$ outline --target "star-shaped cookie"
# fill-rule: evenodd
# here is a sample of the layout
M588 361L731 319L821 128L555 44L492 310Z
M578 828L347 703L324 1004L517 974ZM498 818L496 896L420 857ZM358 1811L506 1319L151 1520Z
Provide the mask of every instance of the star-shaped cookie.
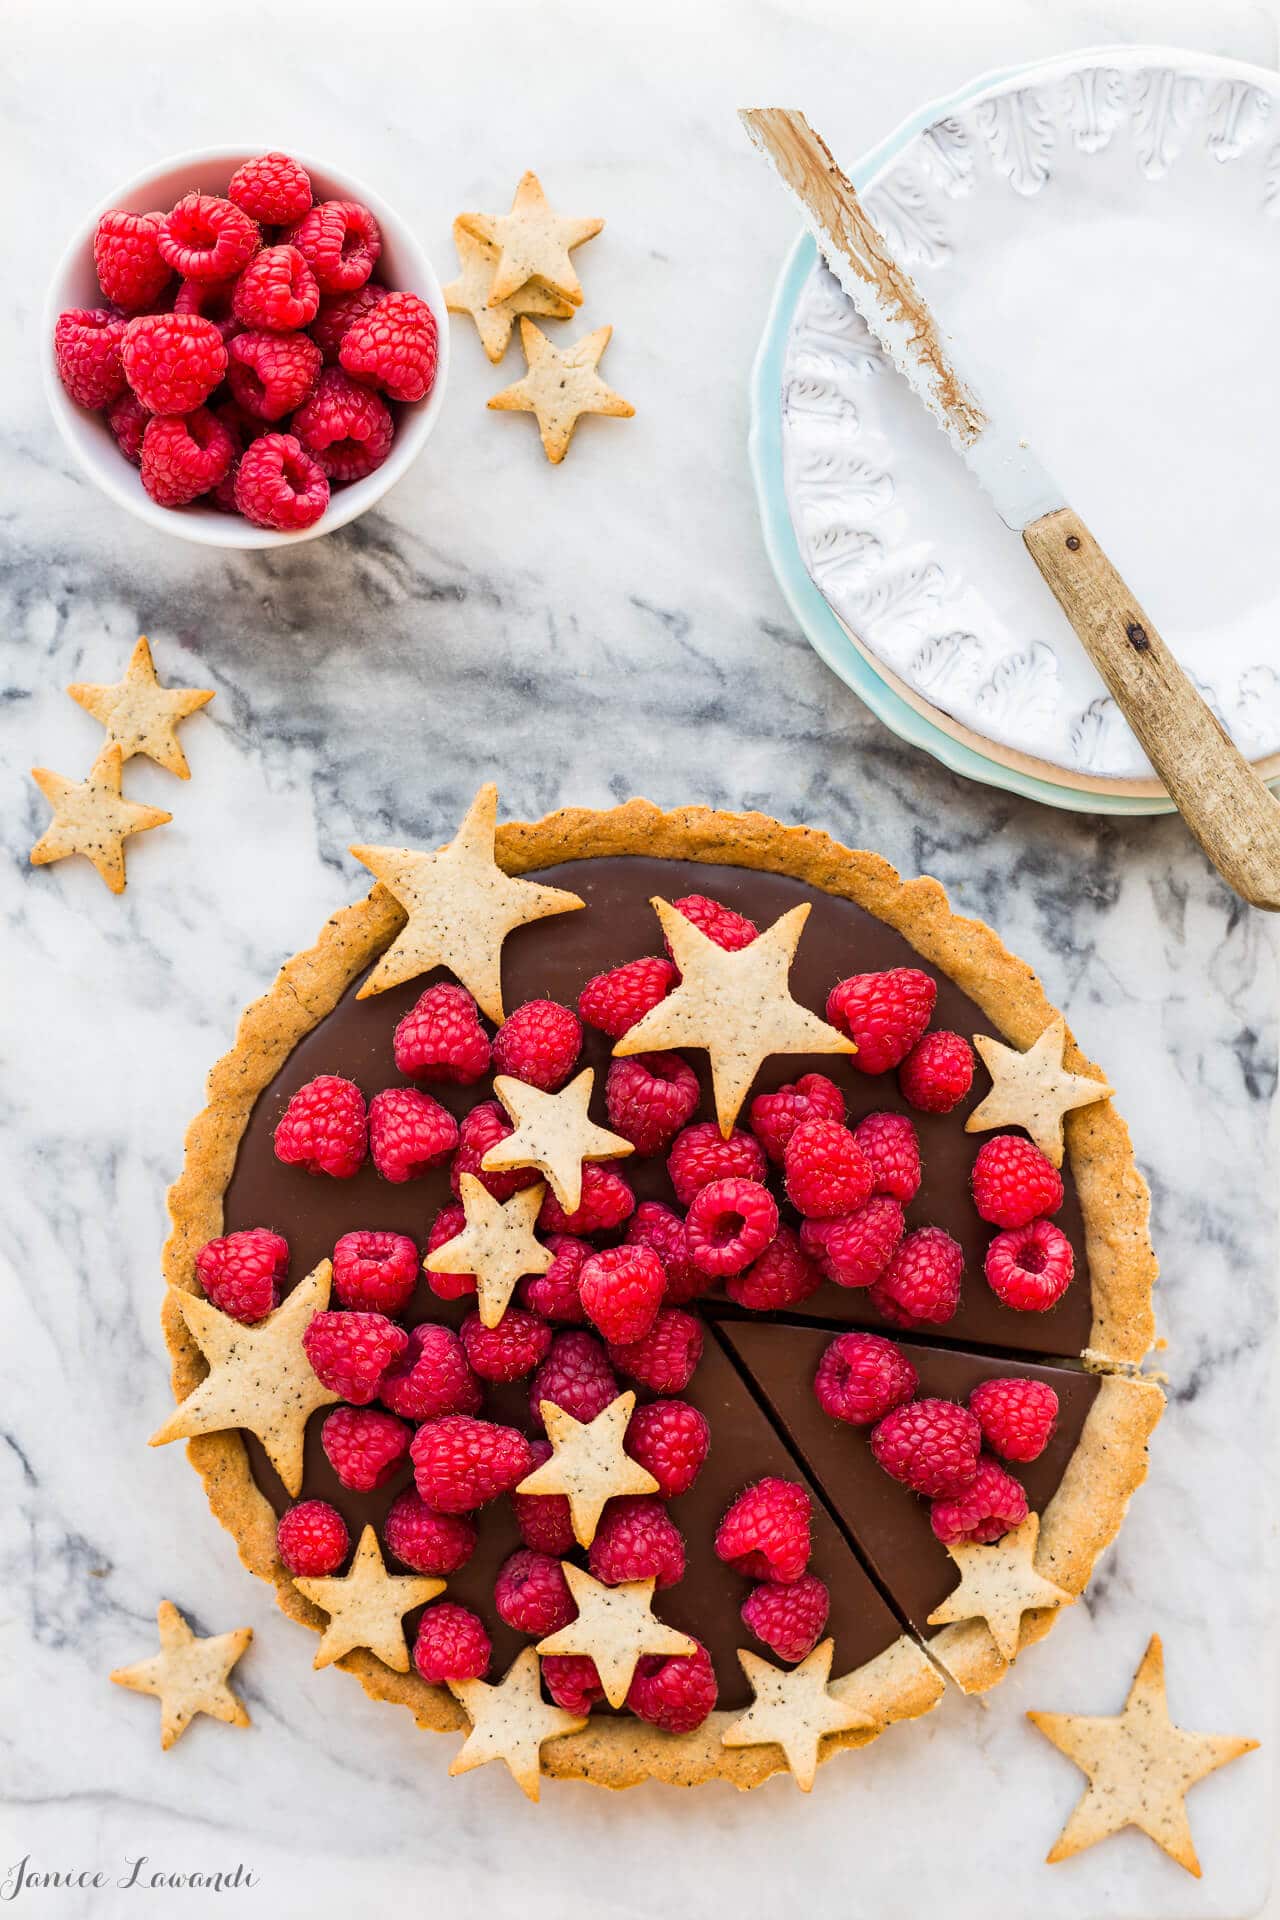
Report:
M546 1190L542 1184L516 1192L506 1203L495 1200L477 1177L464 1173L459 1179L459 1192L466 1223L459 1233L426 1255L423 1266L432 1273L475 1274L479 1317L486 1328L498 1326L519 1278L546 1273L555 1260L553 1250L536 1239L533 1231Z
M1026 1717L1088 1776L1090 1783L1047 1857L1049 1864L1064 1860L1127 1826L1136 1825L1191 1874L1201 1876L1185 1805L1185 1794L1204 1777L1260 1744L1249 1738L1188 1732L1171 1723L1167 1703L1162 1642L1153 1634L1132 1684L1122 1714L1111 1718L1030 1711Z
M171 1287L170 1295L211 1369L206 1376L149 1439L152 1446L234 1428L255 1433L291 1498L297 1495L302 1484L305 1426L313 1411L335 1403L340 1397L321 1385L302 1347L302 1336L314 1314L328 1307L332 1264L326 1258L293 1289L277 1309L256 1325L242 1325L201 1297Z
M484 1013L497 1023L504 1019L501 983L501 949L506 936L517 927L585 905L577 895L507 875L495 862L497 788L491 783L480 788L451 844L433 853L373 846L354 846L350 850L391 893L408 914L408 922L357 992L359 999L375 994L443 964L472 993Z
M1039 1532L1039 1515L1030 1512L1020 1525L992 1544L959 1543L946 1548L960 1574L960 1583L928 1617L930 1626L980 1619L986 1623L1001 1658L1011 1662L1017 1654L1023 1613L1035 1609L1051 1609L1071 1604L1075 1597L1040 1574L1034 1564Z
M76 683L66 688L69 695L105 727L108 744L119 745L124 760L142 754L181 779L190 778L190 768L175 731L178 724L214 698L214 690L163 687L157 677L148 639L143 635L137 642L121 682L111 685Z
M247 1627L207 1638L197 1637L177 1608L167 1600L161 1602L156 1615L161 1649L156 1654L109 1674L112 1682L128 1689L157 1697L161 1703L161 1744L164 1751L173 1746L198 1712L230 1724L245 1728L251 1721L244 1704L227 1683L229 1673L253 1640L252 1629Z
M537 419L545 454L551 463L562 462L579 419L584 413L632 418L636 409L599 378L598 363L613 333L610 326L602 327L559 350L528 318L520 318L521 343L528 367L524 377L488 400L489 409L533 413Z
M454 221L453 234L461 271L459 277L442 289L448 311L469 314L474 321L483 349L491 362L498 363L506 351L517 315L531 314L562 319L571 316L575 308L536 280L528 281L510 296L489 304L498 257L496 249L468 231L460 219Z
M969 1115L964 1126L969 1133L1011 1125L1022 1126L1040 1151L1058 1168L1064 1157L1063 1117L1069 1111L1091 1105L1110 1096L1112 1089L1104 1082L1072 1073L1064 1067L1065 1022L1061 1013L1053 1019L1030 1048L1020 1052L984 1034L974 1035L974 1043L994 1083L985 1098Z
M113 894L123 893L126 883L124 839L169 822L173 816L167 811L131 802L122 797L123 754L120 746L111 742L100 751L85 781L79 784L47 768L34 768L31 776L53 808L55 816L30 853L31 865L40 866L80 853L89 859Z
M665 900L655 897L652 901L682 979L670 994L625 1033L612 1050L618 1056L688 1047L705 1049L709 1054L720 1130L727 1139L761 1064L774 1054L853 1054L857 1045L790 997L788 975L809 908L807 903L793 908L739 951L725 952Z
M837 1731L871 1729L876 1723L862 1711L837 1699L827 1690L835 1641L829 1637L820 1643L799 1665L790 1670L779 1668L747 1649L738 1649L738 1659L754 1693L753 1705L721 1736L724 1746L734 1748L771 1744L779 1746L799 1787L807 1793L813 1786L823 1737Z
M481 1163L484 1172L534 1167L543 1173L565 1213L575 1213L581 1202L583 1160L598 1162L627 1155L633 1151L632 1143L591 1121L588 1110L594 1083L594 1071L587 1067L559 1093L549 1093L511 1076L496 1075L492 1087L514 1125L514 1131L487 1151Z
M541 1696L539 1659L533 1647L525 1647L499 1683L491 1684L478 1679L448 1682L450 1690L462 1706L471 1723L470 1733L448 1768L453 1777L499 1759L505 1762L518 1785L531 1800L538 1801L540 1788L540 1748L546 1741L584 1729L587 1719L545 1702Z
M388 1667L398 1672L409 1671L409 1654L402 1623L405 1613L434 1599L447 1585L441 1578L387 1574L374 1526L364 1527L350 1570L345 1576L295 1577L294 1585L310 1601L330 1616L313 1663L317 1669L327 1666L355 1648L368 1649Z
M537 176L529 170L520 179L509 215L460 214L457 225L497 250L498 256L489 297L492 305L513 295L532 278L542 283L550 292L575 307L582 303L581 283L569 257L570 251L602 231L604 219L559 217L551 210Z
M638 1660L647 1655L683 1655L695 1653L697 1642L654 1617L651 1610L655 1584L654 1578L606 1586L568 1560L560 1562L578 1611L574 1621L536 1644L538 1654L584 1654L594 1661L607 1701L616 1708L623 1706Z
M584 1548L592 1544L605 1503L612 1497L657 1492L659 1481L624 1451L624 1439L636 1401L633 1390L619 1395L590 1422L580 1422L549 1399L539 1404L553 1455L523 1480L515 1491L524 1494L563 1494L568 1498L575 1537Z

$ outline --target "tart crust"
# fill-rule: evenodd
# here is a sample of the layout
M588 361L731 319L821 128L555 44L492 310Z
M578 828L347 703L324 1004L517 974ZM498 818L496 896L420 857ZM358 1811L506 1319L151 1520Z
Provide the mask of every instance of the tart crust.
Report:
M566 809L534 822L499 825L495 849L505 870L515 875L578 859L639 854L779 872L858 905L897 931L920 955L962 987L1007 1041L1027 1047L1055 1014L1037 977L983 922L952 914L942 885L928 876L905 882L882 857L846 848L810 827L786 827L762 814L730 814L695 808L667 812L637 798L609 811ZM1148 1232L1149 1198L1124 1121L1110 1100L1067 1116L1065 1138L1085 1224L1094 1313L1087 1363L1106 1376L1061 1485L1043 1514L1037 1565L1073 1595L1082 1591L1146 1472L1147 1444L1164 1399L1152 1381L1131 1378L1155 1338L1152 1293L1157 1267ZM405 922L402 910L380 884L365 898L331 916L313 947L287 960L269 991L244 1011L231 1049L209 1073L206 1106L187 1130L183 1168L168 1197L172 1229L163 1253L163 1276L172 1287L195 1292L195 1253L223 1228L223 1199L252 1108L302 1038L332 1011L354 980L383 952ZM598 1717L584 1731L546 1744L542 1771L620 1789L650 1778L689 1786L717 1778L750 1789L786 1765L778 1747L726 1749L720 1737L737 1715L718 1710L694 1733L673 1737L630 1717ZM945 1628L924 1647L908 1634L831 1686L875 1720L874 1728L828 1736L822 1754L867 1744L886 1726L930 1711L945 1689L941 1667L967 1692L994 1685L1007 1670L984 1624L976 1621ZM288 1616L320 1632L326 1616L302 1597L277 1555L274 1511L257 1487L238 1431L194 1438L187 1447L216 1517L234 1535L243 1564L276 1588L277 1603ZM466 1718L447 1690L394 1672L366 1651L353 1651L337 1663L357 1675L369 1696L407 1707L422 1727L443 1731L463 1728ZM186 1398L207 1368L181 1317L167 1296L162 1315L175 1399ZM1020 1648L1042 1637L1057 1615L1045 1610L1024 1616ZM1064 1061L1075 1072L1102 1077L1069 1036Z

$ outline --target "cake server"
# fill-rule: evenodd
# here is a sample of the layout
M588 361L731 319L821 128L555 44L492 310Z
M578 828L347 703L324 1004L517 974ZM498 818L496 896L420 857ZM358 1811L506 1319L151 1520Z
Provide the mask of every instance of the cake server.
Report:
M1216 868L1242 898L1257 907L1280 912L1280 806L1224 730L1109 560L1014 423L974 387L953 359L949 341L915 285L864 210L854 188L800 111L763 107L740 113L748 134L796 201L828 265L889 357L990 495L1002 519L1023 541L1195 838Z

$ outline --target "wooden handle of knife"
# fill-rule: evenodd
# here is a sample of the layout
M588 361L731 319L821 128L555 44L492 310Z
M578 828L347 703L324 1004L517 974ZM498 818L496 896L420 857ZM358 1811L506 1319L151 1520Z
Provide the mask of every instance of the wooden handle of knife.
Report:
M1280 912L1280 805L1238 750L1079 517L1068 507L1044 515L1024 529L1024 542L1204 853L1237 893L1255 907Z

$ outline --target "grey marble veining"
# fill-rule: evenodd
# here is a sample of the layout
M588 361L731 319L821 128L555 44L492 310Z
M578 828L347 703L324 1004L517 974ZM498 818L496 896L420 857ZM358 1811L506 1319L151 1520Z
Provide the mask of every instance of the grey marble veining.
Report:
M1135 1834L1052 1872L1039 1863L1078 1792L1075 1771L1025 1726L1025 1707L1114 1711L1151 1630L1165 1634L1174 1715L1193 1727L1273 1732L1273 1359L1277 932L1225 892L1173 821L1106 821L1050 812L959 781L885 732L823 667L791 624L761 550L745 463L746 373L792 218L736 132L731 109L766 92L803 100L817 122L870 142L920 99L987 65L1143 31L1272 60L1274 11L1255 7L1085 5L907 6L860 26L836 3L614 17L548 0L535 12L377 4L336 61L322 24L285 59L286 23L254 19L255 59L233 62L196 98L170 80L198 51L194 25L171 27L164 64L135 69L127 36L82 6L15 7L14 56L0 82L8 176L40 185L14 208L20 271L3 280L0 780L4 797L5 1229L0 1245L6 1363L0 1413L0 1871L28 1852L38 1868L253 1868L258 1886L222 1896L50 1893L58 1920L139 1910L339 1917L366 1903L511 1916L746 1912L792 1899L814 1915L1238 1915L1262 1899L1272 1803L1267 1749L1196 1788L1190 1810L1207 1877L1197 1887ZM642 1789L613 1801L563 1785L529 1808L494 1769L447 1781L449 1749L333 1671L311 1674L312 1645L241 1567L179 1451L144 1447L168 1402L156 1257L182 1133L240 1009L362 882L348 840L445 838L479 780L493 775L508 815L629 797L761 809L879 849L905 872L930 871L1033 963L1115 1085L1153 1191L1172 1410L1156 1438L1151 1479L1085 1599L985 1703L951 1698L932 1716L825 1770L808 1801L779 1781L752 1797ZM291 553L234 558L157 540L94 494L53 436L35 377L41 287L62 235L107 185L163 153L235 136L342 154L412 220L442 267L456 208L501 203L529 163L565 209L606 214L606 232L581 253L585 325L615 324L606 373L637 406L636 420L586 422L562 469L546 468L531 421L484 412L517 363L491 369L462 322L448 407L427 456L376 515ZM149 632L165 680L216 687L218 699L185 726L190 785L134 761L127 790L175 813L173 825L131 843L128 893L117 901L79 861L33 874L25 858L45 815L25 770L36 761L76 774L93 754L97 728L61 691L70 679L114 679L139 631ZM107 1671L149 1649L158 1598L171 1596L206 1633L250 1622L256 1642L239 1671L255 1730L200 1724L162 1757L153 1704L107 1686Z

